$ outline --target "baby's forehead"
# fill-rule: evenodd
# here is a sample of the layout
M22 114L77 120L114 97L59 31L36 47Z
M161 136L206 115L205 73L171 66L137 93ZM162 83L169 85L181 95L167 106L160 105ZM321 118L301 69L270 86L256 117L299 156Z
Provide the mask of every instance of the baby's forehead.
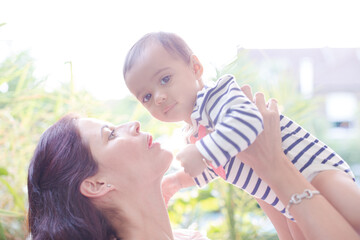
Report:
M134 66L141 66L145 63L148 64L148 63L152 64L155 61L159 60L159 58L169 57L178 60L182 61L187 62L179 51L172 44L167 42L163 43L158 39L154 38L150 38L140 44L134 49L132 50L132 54L128 57L128 61L124 70L125 76L132 70Z
M148 41L148 43L144 45L143 50L143 51L138 54L140 54L139 57L145 53L145 52L153 54L157 52L157 51L161 51L164 52L174 58L179 59L177 60L182 60L182 58L181 54L177 48L173 44L167 43L163 43L159 40L157 39L153 39Z
M130 72L133 68L133 67L143 63L152 62L158 58L159 57L157 55L161 52L169 55L173 55L157 40L155 39L142 44L140 45L142 46L138 46L136 50L134 50L132 55L129 60L129 66L126 72Z

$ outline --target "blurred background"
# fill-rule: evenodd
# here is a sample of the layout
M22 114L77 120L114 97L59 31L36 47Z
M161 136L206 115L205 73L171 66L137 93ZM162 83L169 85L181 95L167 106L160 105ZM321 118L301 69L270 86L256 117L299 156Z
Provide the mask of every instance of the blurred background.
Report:
M64 114L68 112L78 112L118 124L131 120L140 120L143 131L150 132L169 149L175 152L183 145L180 133L183 123L164 124L154 119L135 100L128 92L123 82L122 67L125 54L135 41L148 32L155 31L168 31L176 33L184 39L203 63L205 70L204 79L211 81L226 73L235 74L239 84L250 84L254 92L261 91L268 97L278 98L282 113L289 116L331 147L350 163L359 185L360 171L360 35L358 24L360 20L355 0L333 1L240 1L230 0L220 1L191 0L175 1L156 0L152 1L109 1L49 1L1 0L0 8L0 239L24 239L27 233L26 224L27 198L26 181L28 164L41 133ZM169 215L174 228L192 228L205 232L210 239L232 240L245 239L277 239L274 229L255 201L245 193L217 179L203 189L191 188L177 193L169 204ZM169 172L179 169L175 160Z

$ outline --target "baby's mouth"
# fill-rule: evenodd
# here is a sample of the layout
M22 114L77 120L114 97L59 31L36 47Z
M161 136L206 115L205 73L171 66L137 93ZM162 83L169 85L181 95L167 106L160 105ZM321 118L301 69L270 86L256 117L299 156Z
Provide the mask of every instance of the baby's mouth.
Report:
M174 104L171 104L165 108L164 107L163 113L165 114L173 108L176 104L177 103L172 103Z

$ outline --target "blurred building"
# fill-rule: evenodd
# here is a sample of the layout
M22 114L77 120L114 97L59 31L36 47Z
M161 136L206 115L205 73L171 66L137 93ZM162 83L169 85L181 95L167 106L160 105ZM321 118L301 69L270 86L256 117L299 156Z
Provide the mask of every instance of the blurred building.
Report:
M239 49L239 51L246 51L249 58L253 60L258 66L261 73L267 77L280 77L278 76L272 76L280 72L286 72L290 74L291 78L297 81L300 92L309 97L321 95L324 99L324 103L321 109L330 123L332 127L330 134L334 137L340 138L359 133L357 124L359 116L360 104L360 48L312 48L310 49Z

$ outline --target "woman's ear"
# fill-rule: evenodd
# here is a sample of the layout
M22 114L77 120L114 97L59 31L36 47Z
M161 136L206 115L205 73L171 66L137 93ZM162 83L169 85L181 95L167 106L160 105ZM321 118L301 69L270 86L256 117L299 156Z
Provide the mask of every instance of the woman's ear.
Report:
M96 198L104 196L106 194L111 191L115 189L113 185L109 184L108 185L105 181L101 181L90 178L87 178L82 182L80 186L80 190L81 194L89 198Z
M197 79L200 80L202 77L203 71L203 67L201 63L197 57L197 56L193 54L192 56L191 54L191 64L194 72Z

